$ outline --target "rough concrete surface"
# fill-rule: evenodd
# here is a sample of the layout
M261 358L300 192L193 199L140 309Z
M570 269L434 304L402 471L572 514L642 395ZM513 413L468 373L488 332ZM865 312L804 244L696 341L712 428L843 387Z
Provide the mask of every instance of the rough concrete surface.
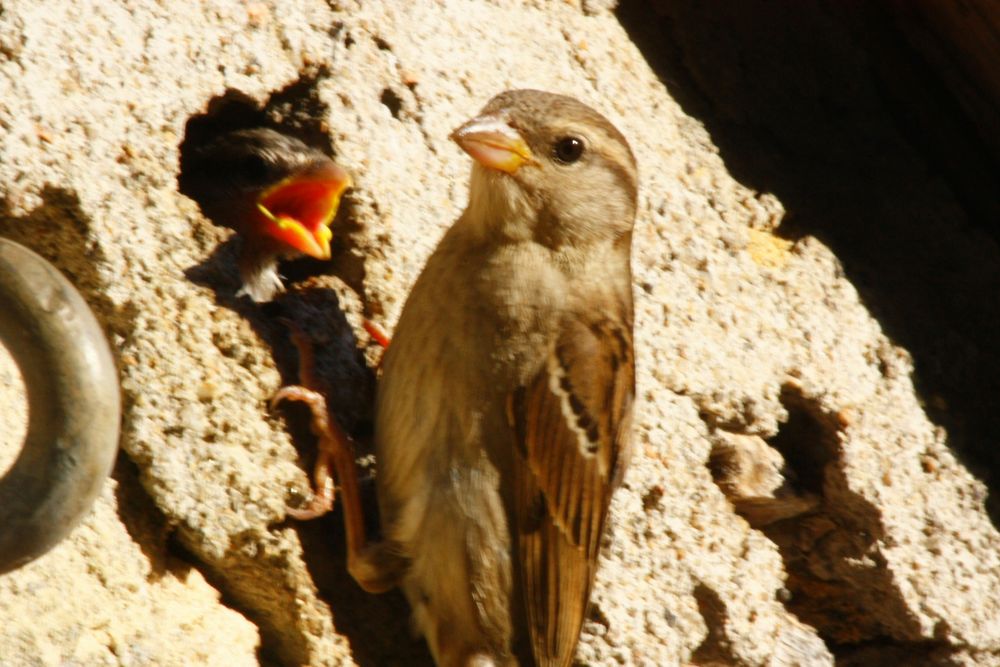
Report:
M7 470L18 454L18 448L27 431L27 401L24 392L23 380L16 364L8 352L0 344L0 401L4 408L0 412L0 458L0 472Z
M296 356L280 317L294 319L315 338L334 410L362 442L369 427L375 348L359 324L366 316L390 329L424 260L464 202L469 162L446 136L501 89L536 87L572 94L603 110L630 139L642 170L641 198L634 247L639 401L636 457L612 508L612 527L578 657L582 665L1000 664L1000 535L985 506L997 465L995 326L1000 260L996 239L985 225L994 204L967 186L976 177L935 169L937 157L901 119L900 78L887 93L885 69L907 52L872 36L870 17L846 15L834 3L802 2L787 16L763 2L729 13L698 3L529 2L460 0L399 2L46 2L15 0L0 5L0 232L47 256L80 287L108 332L121 370L125 405L122 457L92 516L51 554L0 580L0 665L115 664L430 665L424 644L411 636L401 595L367 596L345 575L339 513L304 525L287 519L284 510L307 494L313 446L301 410L269 411L269 396L297 378ZM288 264L289 294L264 307L236 299L235 244L177 189L179 157L197 135L265 121L330 150L356 180L336 221L334 261ZM0 367L0 402L23 407L10 365ZM2 437L4 462L20 438Z

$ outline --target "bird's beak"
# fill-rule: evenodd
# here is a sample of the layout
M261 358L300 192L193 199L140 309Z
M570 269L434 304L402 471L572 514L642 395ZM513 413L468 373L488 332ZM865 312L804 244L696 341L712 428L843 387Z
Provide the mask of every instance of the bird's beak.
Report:
M524 138L501 116L496 114L487 114L472 119L455 130L450 136L458 145L483 166L510 174L515 173L522 165L536 162Z
M269 222L265 229L269 235L310 256L320 259L329 259L332 233L329 227L338 209L342 193L353 184L348 173L334 163L327 161L312 166L288 177L263 192L257 200L257 208Z

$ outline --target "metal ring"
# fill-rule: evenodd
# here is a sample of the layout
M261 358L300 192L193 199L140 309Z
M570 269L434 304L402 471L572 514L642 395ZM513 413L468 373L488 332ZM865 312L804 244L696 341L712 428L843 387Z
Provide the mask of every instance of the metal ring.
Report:
M72 284L44 258L11 240L0 238L0 340L18 365L26 388L29 410L28 431L18 458L0 482L0 574L9 572L42 555L62 540L86 515L113 466L118 447L121 405L118 377L108 343L90 308Z

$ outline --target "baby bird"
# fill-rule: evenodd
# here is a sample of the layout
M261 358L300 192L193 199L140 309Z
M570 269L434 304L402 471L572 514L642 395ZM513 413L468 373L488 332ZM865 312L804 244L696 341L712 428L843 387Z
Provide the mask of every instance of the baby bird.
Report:
M321 152L294 138L266 128L254 128L227 133L194 151L182 169L182 188L200 204L205 215L218 224L235 229L243 240L238 263L243 286L237 295L248 295L255 302L268 301L283 288L277 269L279 259L304 255L329 260L331 232L329 226L337 211L342 193L352 184L349 175Z

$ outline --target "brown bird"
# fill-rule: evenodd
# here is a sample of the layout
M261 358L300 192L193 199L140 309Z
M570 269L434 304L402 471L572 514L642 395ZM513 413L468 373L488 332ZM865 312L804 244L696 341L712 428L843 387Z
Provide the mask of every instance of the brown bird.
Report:
M182 167L182 189L200 204L204 213L216 223L235 229L243 240L238 264L243 286L237 295L247 294L256 302L267 301L284 289L276 268L280 259L304 255L329 260L331 232L329 226L337 211L342 193L352 184L349 175L324 154L294 138L265 127L227 133L195 151Z
M630 249L637 194L637 166L626 139L605 117L573 98L532 90L515 90L494 97L478 116L458 128L451 137L474 158L468 207L441 240L410 293L383 361L376 407L376 480L384 540L366 546L349 444L336 432L322 438L328 448L341 447L338 469L347 525L350 573L368 591L379 591L400 584L438 665L443 667L523 664L553 667L571 664L588 604L609 503L628 461L634 387L633 324ZM326 412L317 396L290 389L282 396L312 402L319 431Z

